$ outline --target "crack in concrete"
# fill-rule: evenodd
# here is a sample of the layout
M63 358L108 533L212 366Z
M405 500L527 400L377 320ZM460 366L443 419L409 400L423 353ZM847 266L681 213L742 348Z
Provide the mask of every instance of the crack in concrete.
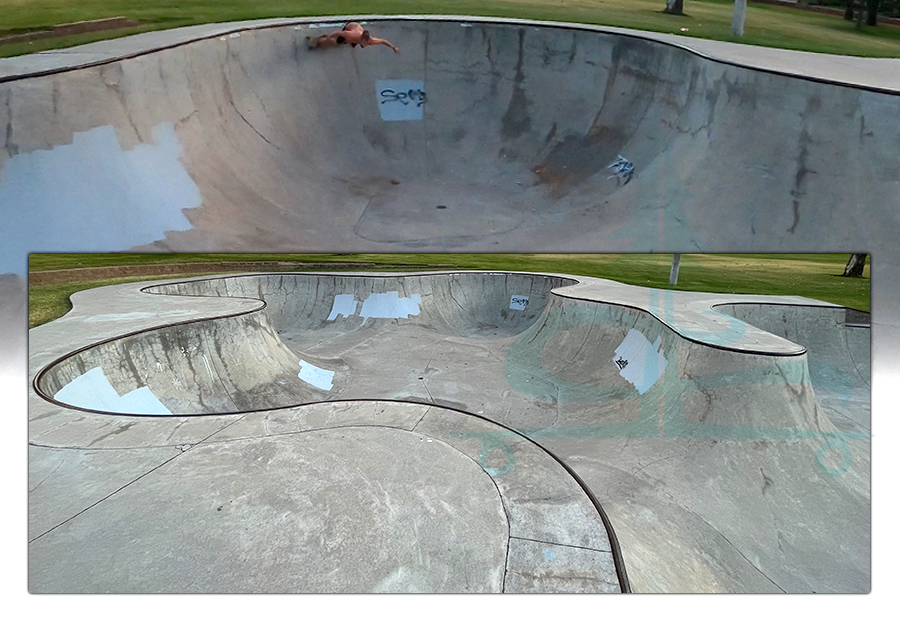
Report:
M252 124L244 115L238 107L234 100L233 91L230 80L227 73L226 67L223 66L223 83L228 101L232 108L248 127L267 143L271 146L280 151L282 149L273 143ZM239 62L238 63L239 68L244 71Z
M34 487L30 487L28 491L30 495L33 492L37 489L47 480L54 475L58 469L63 465L64 461L65 460L61 460L52 471L39 481Z
M786 591L782 588L758 566L745 556L741 550L737 547L718 529L714 527L705 519L702 516L686 506L678 504L678 505L695 516L710 528L714 533L720 537L733 549L754 569L765 578L782 593L786 593Z

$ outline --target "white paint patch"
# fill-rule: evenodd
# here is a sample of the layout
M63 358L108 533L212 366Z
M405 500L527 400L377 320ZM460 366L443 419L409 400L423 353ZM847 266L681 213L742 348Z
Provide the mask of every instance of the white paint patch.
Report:
M631 329L624 340L616 349L613 361L619 369L619 374L635 386L640 394L644 394L661 376L667 365L667 361L659 349L661 345L661 337L657 337L655 343L651 344L641 332Z
M331 390L333 383L334 371L325 370L305 361L301 359L299 362L301 369L298 377L305 382L323 390Z
M148 387L142 387L120 396L110 383L100 367L95 367L86 373L74 379L54 395L55 399L66 404L89 409L109 412L139 414L172 414L155 396Z
M421 298L420 294L414 294L408 298L400 298L398 291L372 294L365 300L359 315L364 318L407 318L411 315L418 315L420 311Z
M424 107L427 99L423 81L411 80L376 80L376 94L382 121L419 121L423 119Z
M509 308L513 310L525 310L528 304L529 296L513 295L510 300L510 304Z
M113 314L105 314L92 316L84 319L84 323L112 322L127 321L154 318L164 319L169 318L177 318L189 316L197 314L197 311L189 310L179 310L175 311L165 311L157 313L143 312L137 312Z
M335 320L339 315L343 315L345 318L355 315L357 307L357 302L352 294L339 294L334 297L333 305L330 313L327 319L329 321Z
M0 273L19 273L22 267L20 258L30 252L105 252L122 250L163 239L166 232L188 230L192 227L181 210L201 206L201 193L180 160L182 148L172 123L164 122L153 128L153 141L125 150L120 146L114 128L109 125L74 134L71 143L13 156L0 168L0 221L5 247L0 256Z
M381 293L373 293L363 302L358 316L365 318L407 318L411 315L418 315L420 311L421 294L413 294L409 297L400 297L397 291ZM350 317L356 315L359 304L352 294L339 294L334 297L332 308L327 320L332 322L339 316Z

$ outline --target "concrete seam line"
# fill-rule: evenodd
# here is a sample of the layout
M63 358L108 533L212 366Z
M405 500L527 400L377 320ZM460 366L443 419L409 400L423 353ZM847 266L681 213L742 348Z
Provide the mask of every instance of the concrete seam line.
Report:
M154 467L110 493L52 527L39 535L28 541L28 545L34 542L58 528L71 521L128 487L182 455L183 451L180 452Z
M558 546L576 549L599 552L610 553L612 551L603 549L584 546L580 546L572 544L567 544L558 542L541 540L526 537L516 536L511 537L519 540Z

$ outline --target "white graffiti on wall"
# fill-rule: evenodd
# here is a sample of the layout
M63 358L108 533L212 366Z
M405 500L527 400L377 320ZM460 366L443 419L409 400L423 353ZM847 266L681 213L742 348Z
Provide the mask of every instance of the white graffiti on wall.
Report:
M95 252L116 251L161 240L167 232L188 230L192 226L183 211L202 205L201 192L188 173L181 159L183 148L173 124L163 121L152 129L152 141L127 148L122 146L112 125L97 127L73 134L71 142L48 149L20 153L0 164L0 215L6 252L0 254L0 273L18 272L20 266L12 261L36 249L44 251Z

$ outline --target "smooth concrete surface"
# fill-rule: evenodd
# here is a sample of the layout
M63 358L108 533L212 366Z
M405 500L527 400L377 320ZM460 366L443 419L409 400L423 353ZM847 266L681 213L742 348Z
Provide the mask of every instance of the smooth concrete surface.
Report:
M379 427L345 427L284 436L198 445L76 518L32 542L32 590L45 592L371 592L376 591L437 592L501 591L509 530L501 499L489 476L475 462L443 443L408 431Z
M31 495L30 591L34 592L208 592L322 593L327 592L541 592L541 580L564 592L607 592L620 590L607 533L594 505L570 475L536 445L483 420L425 405L369 402L318 405L270 412L234 422L225 432L183 445L154 444L152 436L112 451L77 445L32 448L31 476L38 481ZM511 437L512 458L523 465L501 481L479 455L479 443L466 435L499 432ZM507 550L521 542L539 548L539 554L509 556ZM506 588L506 575L518 577L514 588ZM565 560L569 549L578 550L573 561ZM56 495L68 496L63 504L56 503Z
M846 330L862 330L863 315L804 298L666 292L559 274L463 272L432 274L257 274L122 285L81 292L68 316L30 331L30 376L49 401L32 391L30 403L32 590L253 590L350 591L423 589L436 591L497 590L490 557L470 559L484 569L475 587L453 560L417 555L419 566L385 564L377 582L359 582L350 566L369 557L354 548L332 582L295 570L289 582L199 581L176 587L194 561L186 559L159 581L137 576L117 587L108 575L90 579L49 559L67 555L100 561L109 549L96 543L104 524L133 513L145 481L169 492L197 485L189 468L162 480L171 469L208 456L224 474L204 495L237 488L226 473L246 470L244 446L278 455L300 455L299 437L339 428L404 430L466 454L494 484L507 526L500 589L541 592L618 590L609 534L582 488L562 467L509 427L554 452L580 477L610 518L633 590L641 592L864 592L870 588L870 439L865 429L869 368L864 339L846 340ZM99 368L115 395L147 390L173 414L161 416L106 414L89 401L68 407L58 395ZM759 317L790 316L790 328L778 336L743 322L741 314L765 328ZM377 535L393 541L399 558L411 558L405 536L387 526ZM395 435L365 431L364 435L396 459ZM229 548L237 558L262 544L275 567L277 554L252 537ZM113 461L96 457L107 450L129 464L107 481L105 472ZM329 385L312 385L305 364L333 374ZM187 515L164 505L159 491L150 493L164 516L181 521ZM825 369L833 384L822 396L815 369ZM294 532L283 534L281 552L303 544ZM274 472L261 488L284 486L283 474ZM63 504L52 501L66 486L77 488ZM402 474L392 470L367 480L398 479ZM835 386L851 386L852 399L842 399ZM347 527L365 512L347 509ZM414 468L429 472L430 458L424 455ZM322 568L315 549L304 564ZM231 537L243 522L235 521L220 536ZM425 580L423 566L438 572Z
M840 308L827 308L797 305L793 306L763 305L742 303L733 305L719 305L718 310L731 314L770 332L807 345L810 356L810 374L819 402L828 412L834 423L842 430L867 433L871 430L870 410L871 374L871 361L870 322L868 313L859 313Z

